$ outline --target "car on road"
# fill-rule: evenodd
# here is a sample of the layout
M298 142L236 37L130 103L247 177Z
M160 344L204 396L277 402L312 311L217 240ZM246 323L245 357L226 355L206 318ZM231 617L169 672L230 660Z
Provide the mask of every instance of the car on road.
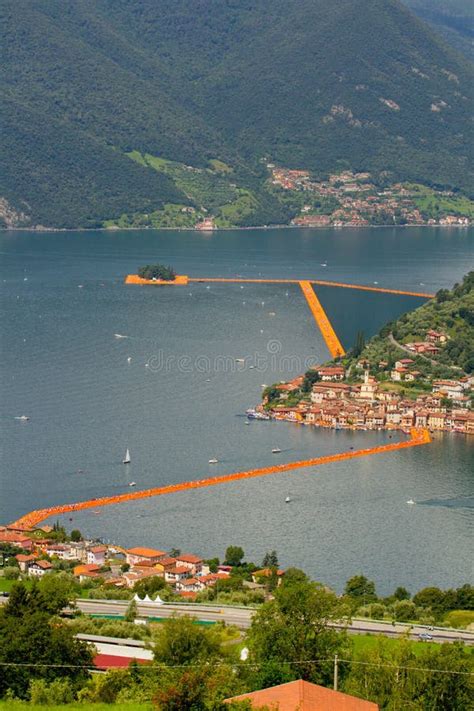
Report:
M429 641L433 639L432 635L426 632L423 632L418 635L418 638L423 641Z

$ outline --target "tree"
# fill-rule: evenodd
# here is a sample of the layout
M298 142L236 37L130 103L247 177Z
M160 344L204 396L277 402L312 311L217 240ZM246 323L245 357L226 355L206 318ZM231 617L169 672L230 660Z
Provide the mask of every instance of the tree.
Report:
M137 603L134 599L132 599L128 606L124 617L125 621L134 623L138 613Z
M287 569L283 578L282 585L287 587L291 585L303 583L308 582L309 580L306 574L301 570L297 568L291 567Z
M195 624L192 618L186 617L172 617L162 626L157 637L154 648L154 658L156 662L172 666L202 663L218 656L220 649L220 641L215 631L200 627Z
M203 670L196 671L192 670L183 673L179 680L172 679L156 692L154 702L158 711L201 711L205 708L204 703L205 687Z
M70 538L72 542L78 542L83 540L83 537L79 529L73 529L70 534Z
M55 620L53 625L51 606L47 605L38 585L33 585L29 591L23 582L18 582L13 586L8 603L0 609L0 664L13 666L3 666L0 678L0 698L9 690L20 698L26 698L30 681L34 679L43 679L49 683L58 678L70 679L73 684L82 683L87 677L92 664L93 654L89 645L75 638L73 629L63 622ZM31 664L32 666L14 666L20 660L23 665Z
M147 265L138 269L138 276L144 279L150 280L155 279L166 281L173 281L176 277L176 273L172 267L161 264L155 264L153 265Z
M155 576L151 576L140 581L135 584L133 589L140 597L144 597L146 595L152 595L157 592L162 591L168 591L169 589L167 584L163 578L157 575Z
M277 552L274 550L266 553L262 561L262 568L267 568L278 567L278 559Z
M20 572L18 567L16 566L10 566L10 565L4 568L4 578L7 580L14 580L18 579Z
M209 571L212 573L217 573L220 562L219 558L215 557L215 558L205 560L204 563L209 566Z
M428 587L423 589L414 595L413 601L417 607L430 608L436 616L446 611L445 602L446 595L443 591L436 587Z
M364 575L356 575L349 579L346 584L344 594L352 598L360 604L365 604L377 601L377 596L375 590L375 582L368 580Z
M286 675L290 670L294 678L301 678L317 683L329 684L332 680L333 670L332 659L337 652L341 656L346 647L346 634L328 626L329 622L345 620L342 603L333 592L314 582L302 581L287 585L283 584L275 591L273 600L264 604L254 615L248 637L248 642L252 661L265 666L273 661L274 666L283 665Z
M365 337L363 331L358 331L357 334L355 343L352 349L352 355L356 358L360 356L364 349L366 344Z
M410 598L410 594L405 587L400 586L396 588L396 589L393 596L396 600L409 600Z
M224 564L232 566L238 566L241 564L244 557L244 551L242 547L238 546L229 546L226 550Z
M416 609L415 605L412 601L408 600L399 600L394 604L393 609L394 615L396 620L400 622L407 622L415 619L416 615Z
M302 386L302 392L307 393L311 391L313 385L321 379L319 374L316 369L311 369L305 373Z

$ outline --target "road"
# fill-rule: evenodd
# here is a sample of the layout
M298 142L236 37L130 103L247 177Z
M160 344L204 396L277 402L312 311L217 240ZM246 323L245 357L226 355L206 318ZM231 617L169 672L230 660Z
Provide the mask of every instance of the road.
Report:
M255 609L225 606L210 606L187 603L167 603L160 605L153 603L138 603L138 612L140 617L154 617L166 619L174 615L191 615L204 622L217 622L221 621L244 630L249 628ZM381 622L362 619L353 619L351 624L348 628L348 632L352 634L378 634L390 637L400 637L408 634L409 639L417 640L420 633L427 633L432 636L432 641L440 643L445 642L463 641L466 645L474 646L474 632L449 628L436 627L432 630L428 626L399 623L393 625L389 622ZM124 615L128 605L129 601L87 600L77 600L77 607L86 614L103 615Z

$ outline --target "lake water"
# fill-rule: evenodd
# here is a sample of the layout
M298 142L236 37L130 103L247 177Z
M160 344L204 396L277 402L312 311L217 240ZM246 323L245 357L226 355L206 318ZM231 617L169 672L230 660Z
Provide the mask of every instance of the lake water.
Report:
M323 431L280 423L245 423L244 410L259 401L261 386L296 375L311 363L327 360L329 354L297 285L191 284L187 287L145 288L123 285L123 276L141 265L162 261L191 276L242 276L254 278L314 278L431 292L457 282L474 264L474 231L459 229L383 229L359 230L268 230L226 231L209 234L158 231L59 233L4 232L0 234L2 328L0 521L6 522L34 508L126 491L130 480L145 488L275 463L272 447L280 447L279 463L388 442L388 434ZM165 549L176 547L207 555L222 555L227 544L242 544L248 557L259 562L266 550L277 549L282 566L295 565L340 590L348 577L361 571L375 580L382 594L402 583L412 591L430 583L447 587L471 580L474 491L474 443L461 436L440 436L429 446L107 508L75 514L67 525L127 546L140 544ZM388 320L423 302L419 299L322 287L317 292L346 348L360 329L369 336ZM133 462L127 469L120 463L127 446ZM13 419L22 413L31 417L27 424ZM219 458L219 465L209 466L211 456ZM413 508L405 504L410 497L418 502ZM234 361L245 357L245 367Z

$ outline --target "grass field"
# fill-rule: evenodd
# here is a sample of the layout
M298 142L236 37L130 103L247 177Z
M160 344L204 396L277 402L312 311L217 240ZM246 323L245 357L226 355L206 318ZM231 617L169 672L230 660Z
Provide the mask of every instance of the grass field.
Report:
M356 654L367 651L376 647L382 637L376 635L354 635L351 637L354 647L354 651ZM410 644L414 649L415 654L419 653L428 646L435 647L439 646L434 642L410 641ZM383 637L382 638L389 648L396 648L400 643L400 639L396 638L389 638Z
M446 614L444 619L444 623L452 627L459 628L467 628L469 625L474 624L474 611L470 610L455 610Z

